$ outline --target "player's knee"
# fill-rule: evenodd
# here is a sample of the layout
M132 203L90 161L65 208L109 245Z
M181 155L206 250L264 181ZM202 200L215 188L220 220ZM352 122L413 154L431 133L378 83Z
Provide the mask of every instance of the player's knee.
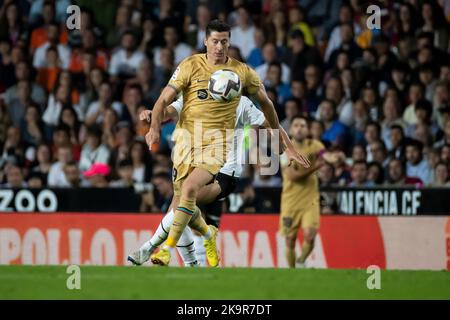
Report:
M308 242L313 242L315 238L316 234L316 230L312 229L305 229L304 232L304 240Z
M198 187L194 184L192 183L185 183L184 187L183 185L183 191L182 189L183 196L191 198L196 197L198 191Z
M296 238L294 237L286 237L286 245L287 247L293 249L291 248L295 248L295 242Z

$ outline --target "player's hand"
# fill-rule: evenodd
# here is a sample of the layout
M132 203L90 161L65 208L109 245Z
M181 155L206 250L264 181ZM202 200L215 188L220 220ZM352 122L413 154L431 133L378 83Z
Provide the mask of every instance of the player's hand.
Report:
M152 111L150 110L146 110L142 111L139 115L139 120L142 121L146 121L150 123L151 121L151 117Z
M291 148L287 148L285 151L288 158L288 166L290 166L294 160L295 161L296 161L305 168L309 168L311 164L310 163L309 159L304 155L296 151L295 149Z
M152 146L155 144L159 144L160 140L160 134L159 130L156 130L152 127L151 126L147 134L145 135L145 139L150 151L152 151Z
M328 163L333 164L337 163L340 159L340 155L338 153L332 152L325 152L322 156L323 159Z

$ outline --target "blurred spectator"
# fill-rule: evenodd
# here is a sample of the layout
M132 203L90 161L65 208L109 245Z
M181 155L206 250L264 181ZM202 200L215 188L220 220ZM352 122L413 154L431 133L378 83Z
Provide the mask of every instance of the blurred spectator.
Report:
M386 182L388 186L396 186L401 187L406 185L423 186L423 182L419 178L406 176L406 171L405 164L401 160L397 159L390 159L388 167L388 178Z
M130 7L125 5L120 5L117 9L115 13L115 19L113 19L114 23L115 24L111 25L111 21L108 21L106 27L105 25L105 30L108 30L108 33L106 37L106 43L107 47L111 48L117 46L122 37L124 33L132 29L131 22L131 16L132 12Z
M238 47L243 55L244 59L247 59L252 49L255 48L255 44L254 37L255 27L252 25L248 11L245 7L242 6L237 9L237 13L236 26L231 28L231 44Z
M368 163L368 171L367 180L373 185L381 185L384 183L385 175L385 171L382 165L377 162L370 162L372 163Z
M4 188L23 188L27 187L27 185L24 179L24 174L22 168L17 165L11 164L12 165L8 165L5 169L6 175L6 184L3 185Z
M353 163L357 162L358 161L365 161L367 157L366 150L364 146L360 144L357 144L353 146L352 151L352 156L351 158Z
M300 30L304 36L305 42L308 46L314 46L316 42L315 38L313 34L313 31L307 21L306 13L302 7L298 6L294 6L289 9L288 15L288 19L290 27L290 31L292 32L296 30Z
M389 160L386 147L383 141L382 140L378 140L373 142L369 144L369 149L372 155L372 161L373 161L379 164L385 169L388 164Z
M24 31L23 21L22 18L23 14L20 8L16 3L12 2L7 3L5 2L6 7L4 9L4 14L0 19L0 38L8 40L13 46L17 44L20 39L22 34Z
M321 75L319 67L313 64L307 66L305 70L304 77L306 84L306 90L305 97L307 110L310 115L315 113L318 107L321 100L322 90L321 79ZM292 78L298 81L298 75L294 74Z
M172 50L174 55L174 62L177 67L181 62L184 59L192 54L192 48L185 43L181 42L179 38L179 34L176 27L172 25L169 25L164 28L164 38L165 46L160 48L156 48L154 52L154 63L156 66L160 66L163 64L161 55L163 55L161 51L163 48Z
M367 162L369 162L373 161L373 155L371 150L370 147L371 144L380 140L381 140L381 128L379 124L375 122L369 122L366 126L364 134L364 136L366 144Z
M325 162L324 165L319 168L318 173L319 180L321 188L322 187L328 187L332 186L335 182L335 174L333 165L330 164Z
M88 170L84 171L83 176L88 180L89 184L90 187L97 188L106 188L109 186L108 177L110 172L110 168L107 164L103 163L93 163L89 168Z
M82 148L79 166L81 171L83 172L89 169L93 164L102 163L106 164L109 161L110 153L109 149L103 144L101 139L102 135L101 127L94 125L87 128L87 132L86 141Z
M289 99L291 96L290 88L288 84L282 81L282 68L280 62L271 62L268 67L266 76L263 78L263 82L266 87L275 89L277 93L279 105L283 105L287 99Z
M13 125L19 127L22 118L23 118L25 111L27 105L32 102L31 91L31 83L27 80L22 80L17 83L17 96L11 96L11 100L6 100L5 103L8 108L8 113Z
M47 28L48 36L48 41L41 45L37 48L34 54L33 61L33 66L36 68L43 68L47 67L47 52L49 47L53 47L56 48L57 55L60 61L60 67L63 69L67 69L69 65L70 56L71 52L69 47L61 43L59 39L60 36L59 25L55 23L51 23Z
M345 155L343 151L337 148L336 147L334 153L335 151L337 158L337 162L333 163L334 169L334 179L333 179L337 185L341 186L345 186L349 184L351 180L351 174L348 166L346 163L346 159Z
M98 93L98 100L91 103L88 107L86 115L85 124L89 126L95 124L95 123L100 124L102 123L105 116L106 110L110 108L114 109L118 114L121 119L123 112L123 105L119 102L113 100L113 94L110 82L105 81L100 85Z
M40 109L37 105L30 103L26 108L24 117L21 121L21 125L20 126L23 140L26 144L31 145L36 147L39 144L47 141L49 137L49 133L44 126L41 118Z
M70 0L59 0L55 2L53 1L48 1L38 0L33 2L29 15L31 25L38 24L41 19L42 25L36 28L35 27L31 33L30 46L31 51L34 52L39 47L47 42L49 38L49 32L48 30L51 24L55 22L56 19L65 23L65 19L67 8L70 4ZM68 37L68 33L66 28L61 28L60 38L59 41L64 44L67 43Z
M341 29L341 25L352 23L353 27L354 34L357 35L360 33L361 29L358 23L355 22L353 18L353 11L350 5L343 4L340 8L338 17L339 21L339 25L335 26L330 34L328 41L327 46L324 57L324 61L328 62L329 59L332 52L340 47L342 43Z
M450 144L450 119L448 119L445 123L443 129L443 135L442 139L434 143L433 148L439 148L445 145L446 144Z
M252 67L252 68L256 68L263 64L264 64L263 49L264 44L266 39L265 40L265 35L263 30L259 28L256 28L254 32L254 36L255 46L250 52L248 57L247 58L246 63Z
M325 131L322 136L322 140L331 144L335 146L346 146L348 141L348 128L337 119L336 106L333 100L325 99L319 106L318 110L320 110L319 119L324 122Z
M263 46L262 51L264 63L258 66L255 70L261 80L264 80L267 74L270 64L274 62L280 61L278 55L277 48L275 44L271 42L268 42ZM284 83L289 83L291 78L290 74L291 72L290 68L286 63L281 63L281 81Z
M171 203L173 195L173 187L171 178L169 174L162 172L153 175L152 182L156 189L157 195L155 200L155 204L161 212L167 212Z
M41 174L37 172L32 172L30 173L29 173L26 179L26 183L28 188L33 188L40 189L46 186L46 178Z
M61 23L65 22L67 14L67 7L71 5L71 0L58 0L54 1L44 0L34 0L30 8L29 15L30 23L35 24L39 22L40 18L44 17L44 22L47 20L53 21L55 18L57 22ZM53 11L51 16L49 12L52 7Z
M298 74L303 74L307 65L312 64L320 66L322 62L319 51L314 47L307 45L305 39L303 32L298 29L296 29L290 33L290 47L286 51L283 57L283 60L292 72Z
M392 97L387 97L383 104L383 119L381 123L381 133L383 141L388 149L391 150L393 147L391 141L391 129L394 125L402 127L405 127L405 124L401 118L399 101Z
M145 58L141 62L138 68L136 77L129 80L128 85L139 84L142 89L143 95L143 100L149 103L154 103L159 96L161 88L165 85L160 69L153 64L151 60Z
M406 174L408 176L415 177L419 177L424 184L428 184L433 180L432 174L432 170L427 160L423 156L423 145L420 141L414 140L410 140L406 146L406 161L407 159Z
M118 176L119 176L119 180L111 181L110 186L115 187L133 187L135 180L134 182L133 175L133 168L131 160L127 159L124 159L119 162L117 166Z
M56 158L57 162L53 163L49 171L47 181L47 185L50 187L69 187L70 185L66 178L65 174L63 169L66 164L73 161L73 157L72 148L70 145L63 145L59 146L56 152L57 157Z
M433 180L430 184L430 186L437 187L450 187L449 174L448 164L447 164L443 162L438 162L434 168Z
M372 181L368 180L368 167L367 163L363 160L359 160L354 163L351 170L351 176L352 180L349 185L351 187L359 187L361 188L366 187L370 187L374 185Z
M404 161L405 159L404 133L403 128L399 125L392 125L390 129L390 136L389 143L391 147L390 151L388 152L388 156L391 158L396 158L401 160Z
M404 122L408 125L414 124L418 121L417 120L415 113L415 106L416 104L419 100L424 98L424 88L422 84L418 82L417 82L410 84L409 91L409 99L410 105L407 106L403 114L403 118Z
M293 98L289 98L285 103L285 108L284 106L285 112L284 111L286 118L280 122L281 125L286 132L290 131L289 130L291 119L295 116L300 114L300 105L301 101L298 101L300 100Z
M78 165L78 163L74 161L70 161L63 166L63 170L66 180L68 183L68 187L77 188L85 186L89 186L88 185L87 181L82 178Z
M188 38L190 38L189 44L199 52L203 52L204 48L204 42L206 31L206 27L211 19L211 12L207 5L201 3L197 6L196 13L196 21L197 23L190 26L190 31L188 34Z
M36 158L35 162L31 165L32 169L32 172L34 172L38 173L44 177L44 185L48 184L47 183L47 180L48 174L52 164L52 157L51 148L46 144L40 144L37 148L36 154Z
M423 24L419 30L427 32L432 32L434 36L434 41L433 45L442 50L447 51L449 42L448 24L445 17L442 7L441 8L437 1L424 1L421 7L421 16L423 20Z
M133 178L136 182L141 183L150 181L152 176L152 167L153 163L150 155L147 151L148 149L145 143L141 141L135 141L131 144L129 153L131 160L133 168Z
M126 30L121 36L120 47L116 48L116 49L112 55L108 71L111 76L116 77L123 78L127 78L134 77L141 62L145 57L143 53L137 50L137 45L136 36L134 32L130 30Z

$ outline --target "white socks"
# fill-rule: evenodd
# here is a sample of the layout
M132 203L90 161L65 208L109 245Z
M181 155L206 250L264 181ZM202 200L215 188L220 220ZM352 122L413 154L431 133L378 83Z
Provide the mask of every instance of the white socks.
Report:
M196 256L199 266L205 267L207 266L206 251L203 242L204 241L202 236L200 235L194 235L194 239L195 251Z
M150 254L167 239L174 217L174 212L172 208L163 218L157 229L155 233L150 240L146 242L141 246L140 250ZM177 244L177 248L178 252L182 258L185 266L193 266L197 265L194 243L194 236L190 228L185 228ZM210 231L207 232L210 234Z

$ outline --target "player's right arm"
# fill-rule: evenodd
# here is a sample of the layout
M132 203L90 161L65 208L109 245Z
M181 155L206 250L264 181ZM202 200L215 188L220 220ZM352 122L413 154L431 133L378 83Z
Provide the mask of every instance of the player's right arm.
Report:
M154 106L152 113L151 121L151 125L149 130L145 137L147 144L151 150L153 144L157 144L160 140L160 136L161 124L164 118L165 110L168 105L173 102L177 94L176 90L172 87L166 86L159 97Z
M152 144L159 143L160 137L161 124L164 118L164 111L166 107L174 101L178 93L182 92L189 84L192 72L191 59L187 58L182 61L173 74L167 86L163 90L155 104L154 108L153 108L151 124L149 131L146 135L146 141L151 151Z

